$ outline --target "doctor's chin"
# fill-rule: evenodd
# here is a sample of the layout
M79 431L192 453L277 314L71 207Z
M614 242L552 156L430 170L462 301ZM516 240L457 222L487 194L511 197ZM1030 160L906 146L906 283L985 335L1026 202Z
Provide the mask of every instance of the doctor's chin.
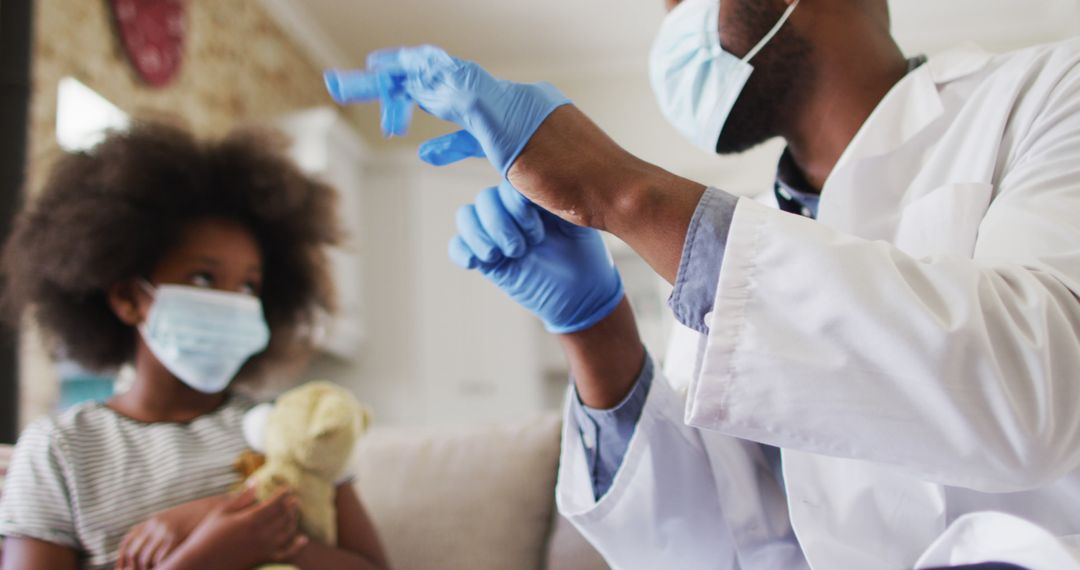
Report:
M361 570L1080 570L1080 288L1080 3L1068 0L640 0L606 3L301 1L3 0L0 155L0 570L356 569Z

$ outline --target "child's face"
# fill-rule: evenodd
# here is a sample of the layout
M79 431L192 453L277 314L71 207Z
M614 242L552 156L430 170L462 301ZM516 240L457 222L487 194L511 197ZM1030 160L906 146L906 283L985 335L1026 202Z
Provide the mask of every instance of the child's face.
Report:
M262 256L255 237L243 224L220 219L208 219L192 223L186 228L177 245L163 256L151 274L146 277L151 285L177 284L259 296L262 285ZM118 303L115 297L112 303L119 317L128 324L137 325L146 321L153 299L142 287L125 287L127 295Z
M150 277L153 284L181 284L259 296L262 282L262 258L254 235L241 224L224 220L210 219L191 224L186 230L179 243L161 259Z

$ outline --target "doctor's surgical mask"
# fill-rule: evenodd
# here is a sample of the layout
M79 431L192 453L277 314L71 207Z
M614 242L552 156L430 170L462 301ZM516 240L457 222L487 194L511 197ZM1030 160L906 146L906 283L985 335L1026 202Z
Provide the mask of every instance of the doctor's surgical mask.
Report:
M662 24L650 53L650 78L654 93L664 116L680 133L700 148L713 154L730 112L753 72L750 60L762 50L780 30L798 5L799 0L794 1L763 39L741 59L720 47L719 14L720 0L684 0L669 13Z
M178 285L161 285L155 288L141 279L140 284L154 298L147 320L139 328L141 335L155 357L173 374L188 386L200 392L210 394L222 392L248 359L266 348L271 337L260 300L249 295Z

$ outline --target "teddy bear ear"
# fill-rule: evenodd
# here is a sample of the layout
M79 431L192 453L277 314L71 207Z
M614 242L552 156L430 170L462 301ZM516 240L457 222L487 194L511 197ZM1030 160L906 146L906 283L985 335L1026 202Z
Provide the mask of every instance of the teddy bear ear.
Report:
M246 441L249 447L260 453L266 453L265 445L266 429L269 416L273 408L272 403L264 403L251 408L245 415L243 421L243 430Z

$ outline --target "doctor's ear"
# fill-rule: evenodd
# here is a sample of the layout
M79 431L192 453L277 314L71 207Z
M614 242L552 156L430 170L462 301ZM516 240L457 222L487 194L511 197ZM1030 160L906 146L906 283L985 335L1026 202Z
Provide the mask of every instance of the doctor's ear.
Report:
M114 314L124 323L130 326L137 326L142 322L143 316L141 308L143 304L140 300L141 291L137 286L134 280L126 280L114 284L108 289L107 294L109 305Z

